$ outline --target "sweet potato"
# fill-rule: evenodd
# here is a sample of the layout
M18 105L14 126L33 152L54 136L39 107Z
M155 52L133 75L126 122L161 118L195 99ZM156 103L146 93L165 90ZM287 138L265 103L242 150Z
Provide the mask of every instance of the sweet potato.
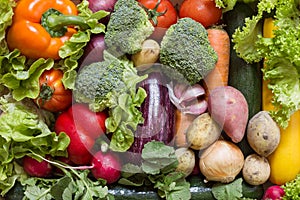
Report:
M208 110L212 117L219 125L230 138L233 142L237 143L241 141L244 137L248 121L248 105L246 100L244 96L240 91L235 88L231 86L221 86L212 90L208 98Z

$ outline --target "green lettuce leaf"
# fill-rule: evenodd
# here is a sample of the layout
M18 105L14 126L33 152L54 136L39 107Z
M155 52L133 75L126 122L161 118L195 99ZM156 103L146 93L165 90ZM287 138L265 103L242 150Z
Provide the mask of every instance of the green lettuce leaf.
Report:
M140 107L147 95L145 90L143 88L139 88L137 92L131 93L124 93L118 96L114 95L118 99L114 101L117 102L116 105L112 105L109 111L109 116L105 122L108 131L113 133L110 144L110 149L115 151L124 152L128 150L134 141L134 134L133 130L137 129L138 124L145 123L142 114L138 108ZM134 88L136 87L131 87Z
M45 59L41 58L34 61L28 60L23 56L20 53L16 48L15 50L3 56L0 56L0 84L1 84L8 88L12 91L13 98L19 101L27 97L30 98L37 98L39 93L39 78L44 71L51 69L54 65L54 61L51 59Z
M17 3L13 0L6 0L4 1L0 1L0 55L3 55L9 52L5 38L7 26L8 27L12 24L13 8L16 4Z
M224 13L229 11L233 9L237 2L242 2L248 4L256 3L257 0L215 0L215 1L217 7L222 8L222 12Z
M299 1L295 0L260 0L256 7L258 11L256 15L246 19L245 26L241 29L237 29L233 36L234 48L237 52L239 56L248 62L257 62L265 58L266 67L263 70L263 78L269 82L268 86L274 95L272 101L275 107L275 110L271 111L271 115L281 128L286 128L288 124L291 115L300 108L300 102L299 98L300 88L299 75L300 69L300 40L299 42L300 34L300 18ZM258 30L266 14L272 14L276 28L273 32L275 36L272 38L264 38Z
M63 133L59 135L49 129L50 124L54 122L54 117L52 113L39 109L36 106L31 100L25 99L22 101L15 101L10 94L0 97L0 101L2 113L0 117L0 187L1 195L3 195L12 187L14 183L23 173L18 173L19 169L16 168L15 161L27 155L34 153L43 156L47 155L56 156L67 156L67 152L66 149L70 141L69 137Z
M282 186L283 190L284 189L285 194L282 199L285 200L287 200L298 199L300 195L300 174L298 174L293 180L289 181L283 185Z
M59 68L64 71L64 75L62 81L65 87L69 89L74 89L75 85L75 81L77 74L76 69L78 66L78 62L79 58L83 55L84 48L90 40L92 34L97 34L105 32L105 25L99 22L99 20L107 16L110 13L103 10L94 13L88 8L89 4L87 0L83 0L77 6L79 13L78 15L82 17L86 22L89 28L84 30L80 30L71 37L70 40L66 41L59 51L59 56L64 60L59 63Z

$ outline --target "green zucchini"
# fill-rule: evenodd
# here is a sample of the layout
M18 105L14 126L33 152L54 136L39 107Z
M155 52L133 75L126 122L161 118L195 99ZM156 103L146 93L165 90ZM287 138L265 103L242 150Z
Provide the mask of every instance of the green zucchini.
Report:
M260 63L247 63L237 55L233 48L233 43L231 42L230 54L230 58L229 75L228 85L232 86L242 92L246 99L248 104L249 112L249 119L261 110L262 102L262 77L261 67ZM241 3L237 3L233 10L224 13L223 18L226 25L225 29L228 33L231 40L233 34L237 28L241 28L244 24L245 18L254 15L254 10L247 4ZM246 156L254 152L247 141L246 137L245 136L241 142L238 145Z

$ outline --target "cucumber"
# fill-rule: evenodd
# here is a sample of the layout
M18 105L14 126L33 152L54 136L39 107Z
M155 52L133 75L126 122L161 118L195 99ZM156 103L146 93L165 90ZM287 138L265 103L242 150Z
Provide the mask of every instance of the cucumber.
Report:
M161 199L155 190L150 187L145 186L139 187L131 187L115 184L109 186L109 193L113 196L115 200L139 200L143 199L152 200L161 200ZM190 182L191 200L215 200L215 199L211 191L212 191L213 182L205 183L204 184L203 177L194 175L187 178L186 180ZM247 198L256 199L258 200L262 198L264 191L262 185L257 186L253 186L248 184L243 181L243 186L242 184L243 192L243 197ZM22 185L17 181L15 185L5 196L5 200L20 200L24 197L24 193Z
M246 99L248 104L249 114L249 119L261 110L262 104L262 77L261 67L260 63L247 63L237 55L233 48L233 44L231 41L230 56L229 81L228 82L229 85L234 87L243 93ZM233 34L237 28L241 28L244 24L245 18L254 15L254 10L247 4L241 3L237 3L234 9L225 13L224 13L223 17L226 24L225 30L227 31L231 40ZM246 137L245 136L241 142L237 144L241 149L245 156L255 152L254 151L247 141Z

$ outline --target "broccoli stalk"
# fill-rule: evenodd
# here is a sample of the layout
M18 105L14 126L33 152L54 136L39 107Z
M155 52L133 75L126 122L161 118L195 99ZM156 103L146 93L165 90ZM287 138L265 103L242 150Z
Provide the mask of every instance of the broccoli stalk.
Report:
M105 41L109 52L115 55L133 54L141 50L143 41L150 36L154 32L154 28L150 21L148 20L148 16L145 10L139 5L137 1L133 0L118 0L114 7L114 12L111 13L110 19L107 25L107 28L105 36Z
M179 80L183 81L182 78L184 78L188 83L192 85L198 82L202 79L214 68L218 58L216 53L213 48L212 48L208 39L208 34L205 28L199 23L190 18L180 18L178 22L170 27L167 31L161 42L160 55L160 61L169 72L170 76Z
M113 134L110 145L110 148L115 151L124 152L129 149L134 140L134 132L139 124L144 122L142 114L137 107L140 107L146 97L146 91L142 88L137 88L137 83L138 83L147 78L147 75L141 76L138 75L133 63L124 57L119 59L113 56L106 51L104 51L104 61L100 62L96 62L83 67L78 74L75 82L74 97L77 102L89 104L90 109L94 111L102 111L108 108L109 110L109 116L106 120L105 124L108 132Z

